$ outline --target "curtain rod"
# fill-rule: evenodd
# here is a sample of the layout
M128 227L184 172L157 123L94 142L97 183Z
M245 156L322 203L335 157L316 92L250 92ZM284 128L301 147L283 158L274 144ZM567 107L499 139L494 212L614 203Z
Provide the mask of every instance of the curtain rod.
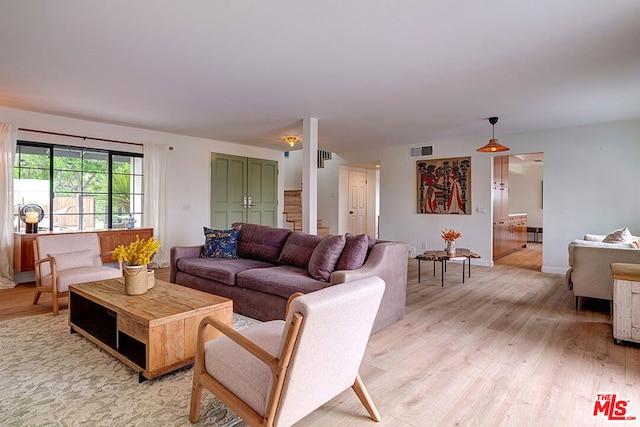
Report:
M139 146L143 146L143 143L138 143L123 141L108 139L99 138L77 135L47 131L37 130L24 128L20 128L17 130L24 131L61 136L79 138L86 140L88 139L97 141L117 143L121 144L125 144Z

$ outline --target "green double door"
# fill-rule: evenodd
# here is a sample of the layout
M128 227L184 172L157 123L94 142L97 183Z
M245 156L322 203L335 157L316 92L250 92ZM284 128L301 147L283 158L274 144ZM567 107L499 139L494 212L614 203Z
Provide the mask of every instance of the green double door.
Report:
M211 158L211 210L210 227L217 229L227 229L235 222L245 222L273 226L277 226L278 194L278 162L274 161L212 153Z

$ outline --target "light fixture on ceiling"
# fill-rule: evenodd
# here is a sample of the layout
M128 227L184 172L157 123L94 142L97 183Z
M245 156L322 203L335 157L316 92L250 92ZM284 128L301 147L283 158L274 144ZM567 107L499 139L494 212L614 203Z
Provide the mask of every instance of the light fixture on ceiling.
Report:
M477 149L476 151L481 152L498 152L507 151L510 149L505 146L500 144L496 138L495 140L495 125L498 121L498 117L491 117L488 119L492 126L492 137L489 141L489 143L484 146Z
M296 143L301 141L301 139L295 136L288 136L284 138L284 142L285 142L288 144L293 148Z

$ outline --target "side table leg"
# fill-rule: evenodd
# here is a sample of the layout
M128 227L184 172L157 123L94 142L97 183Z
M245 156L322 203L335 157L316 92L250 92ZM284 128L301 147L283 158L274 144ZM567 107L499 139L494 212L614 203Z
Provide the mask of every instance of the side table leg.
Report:
M419 284L421 280L421 268L420 264L421 264L419 257L417 260L418 264L418 280Z
M446 260L441 260L441 286L444 287L444 275L446 268Z
M462 273L463 285L465 282L465 275L466 259L463 259L463 266Z
M433 275L435 278L436 272L436 261L434 258L433 265Z

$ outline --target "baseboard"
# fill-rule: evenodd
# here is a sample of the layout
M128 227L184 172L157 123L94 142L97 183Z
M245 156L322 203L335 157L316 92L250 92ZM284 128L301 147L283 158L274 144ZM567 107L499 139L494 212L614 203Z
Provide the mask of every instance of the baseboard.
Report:
M543 266L541 270L544 273L558 274L563 275L567 272L568 268L548 267Z

